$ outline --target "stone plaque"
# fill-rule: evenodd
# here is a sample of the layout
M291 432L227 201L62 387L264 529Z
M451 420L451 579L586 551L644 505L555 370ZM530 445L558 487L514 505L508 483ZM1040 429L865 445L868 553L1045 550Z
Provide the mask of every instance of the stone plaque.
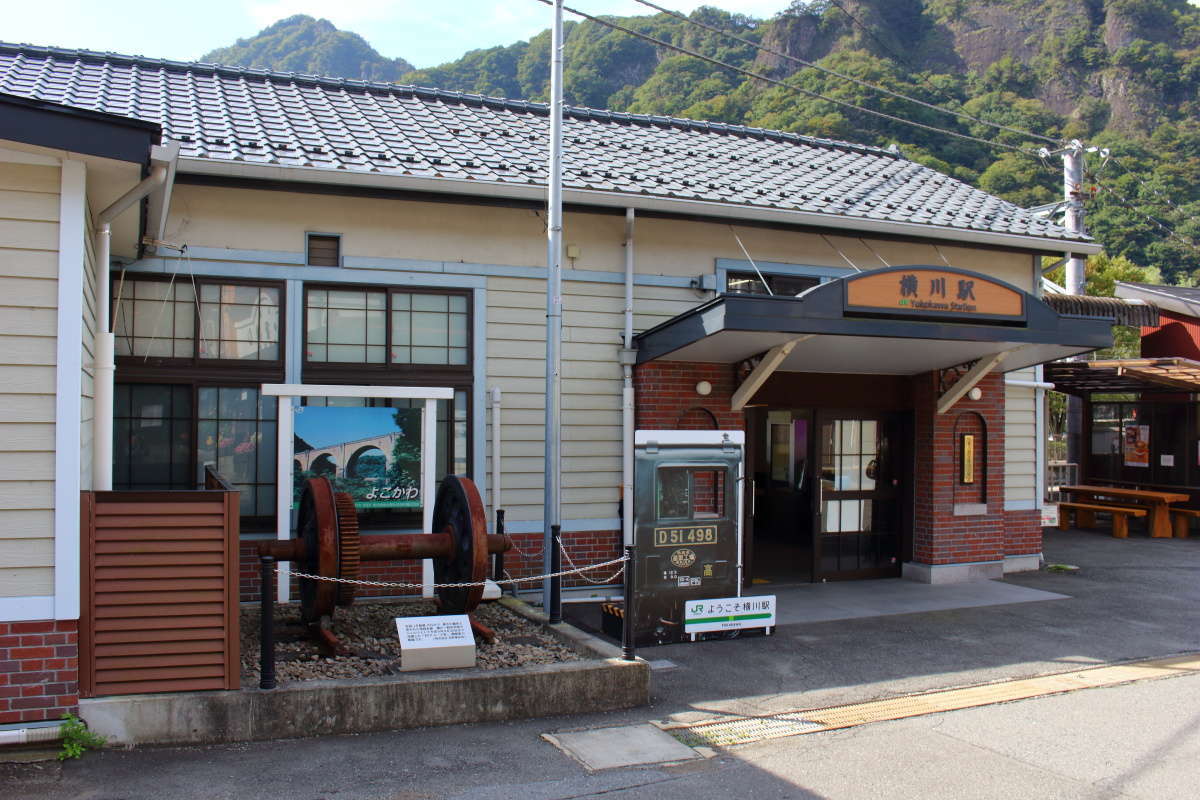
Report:
M475 641L467 615L446 615L440 616L405 617L395 618L401 649L401 671L471 667L476 664Z

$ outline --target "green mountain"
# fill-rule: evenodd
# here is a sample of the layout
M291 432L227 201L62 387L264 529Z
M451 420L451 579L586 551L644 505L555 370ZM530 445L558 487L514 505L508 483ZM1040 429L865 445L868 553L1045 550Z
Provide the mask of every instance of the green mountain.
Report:
M379 81L394 81L414 67L402 58L389 59L382 56L358 34L339 30L327 20L318 20L306 15L295 15L274 24L249 39L240 39L232 46L218 49L204 55L200 61L215 63Z
M1098 150L1087 155L1087 226L1131 279L1138 279L1137 267L1157 268L1170 283L1200 282L1200 43L1200 10L1183 0L797 0L783 12L765 21L705 6L683 20L664 14L606 19L656 39L783 83L777 86L589 21L565 24L564 91L569 103L641 113L710 119L879 145L897 144L905 155L1026 207L1061 200L1062 172L1059 157L1039 158L1037 149L1075 138L1112 154L1106 160ZM476 93L542 100L548 98L549 31L524 42L473 51L450 63L396 76L398 81ZM348 37L379 59L362 39L306 17L292 17L229 50L210 53L210 60L260 63L274 68L365 77L366 56L341 69L302 60L326 52L307 31L320 30L325 38ZM961 113L959 117L864 86L874 85ZM851 104L923 124L925 129L857 110ZM805 67L794 59L815 63L839 75ZM251 57L224 55L240 49Z

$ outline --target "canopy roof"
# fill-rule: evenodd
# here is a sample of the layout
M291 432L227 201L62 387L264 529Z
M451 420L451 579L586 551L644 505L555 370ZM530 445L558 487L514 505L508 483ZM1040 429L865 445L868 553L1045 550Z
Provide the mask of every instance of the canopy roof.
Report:
M862 273L822 284L794 297L726 294L637 335L638 363L656 360L735 364L781 346L785 348L777 369L795 372L912 375L1005 354L996 369L1009 371L1111 346L1111 320L1079 318L1060 314L1033 295L982 274L942 267L913 265ZM913 289L922 294L939 281L951 298L965 290L977 292L980 302L932 302L908 292Z
M1055 384L1057 390L1071 394L1085 396L1094 393L1114 393L1179 392L1200 393L1200 362L1184 358L1159 358L1103 360L1080 362L1064 362L1046 365L1044 376L1046 380Z

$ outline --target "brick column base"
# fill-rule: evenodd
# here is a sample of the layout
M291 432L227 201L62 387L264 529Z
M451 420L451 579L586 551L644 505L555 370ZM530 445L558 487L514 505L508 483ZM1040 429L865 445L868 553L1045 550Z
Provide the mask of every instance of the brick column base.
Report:
M0 724L57 720L65 713L76 713L78 709L78 620L64 621L0 622Z

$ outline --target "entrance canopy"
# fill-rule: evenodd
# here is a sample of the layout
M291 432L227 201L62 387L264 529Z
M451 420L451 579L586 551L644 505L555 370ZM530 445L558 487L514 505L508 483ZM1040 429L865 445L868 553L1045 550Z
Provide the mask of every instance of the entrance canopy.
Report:
M903 266L861 273L814 287L796 296L723 295L638 335L638 362L663 361L737 363L765 353L776 362L774 369L792 372L911 375L982 360L1000 371L1009 371L1111 346L1111 319L1089 318L1060 314L1032 294L979 273L935 266Z
M1084 362L1065 362L1047 366L1045 380L1055 383L1056 390L1085 397L1093 393L1116 393L1179 392L1200 393L1200 362L1184 358L1155 358L1106 360Z

